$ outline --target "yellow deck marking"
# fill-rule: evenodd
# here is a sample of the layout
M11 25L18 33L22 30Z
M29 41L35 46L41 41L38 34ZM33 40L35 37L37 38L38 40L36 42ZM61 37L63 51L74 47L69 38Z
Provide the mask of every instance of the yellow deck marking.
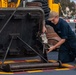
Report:
M54 60L49 60L49 62L53 62L53 63L58 61Z
M0 72L0 74L13 74L15 73L9 72Z
M72 65L68 64L62 64L62 66L67 67L74 67Z
M36 70L34 71L27 71L27 73L34 73L39 72L43 72L43 70Z
M15 62L13 61L5 61L4 64L13 63ZM0 63L1 64L2 64L1 60Z
M26 62L36 62L41 60L36 59L34 60L26 60Z
M4 64L13 63L15 62L13 61L5 61Z
M63 68L59 69L55 69L56 71L65 70L69 70L69 68Z

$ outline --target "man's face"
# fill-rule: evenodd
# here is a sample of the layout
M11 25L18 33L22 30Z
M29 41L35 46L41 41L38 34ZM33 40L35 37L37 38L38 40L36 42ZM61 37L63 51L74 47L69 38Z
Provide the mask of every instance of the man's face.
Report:
M52 23L56 25L58 22L59 18L58 17L55 17L47 19L52 22Z

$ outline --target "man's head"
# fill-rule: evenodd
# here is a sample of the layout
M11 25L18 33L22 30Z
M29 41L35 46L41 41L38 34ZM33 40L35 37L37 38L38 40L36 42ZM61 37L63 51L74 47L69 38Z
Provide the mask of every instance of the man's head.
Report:
M59 14L57 12L53 11L52 10L49 14L49 18L48 21L49 19L52 23L57 24L59 20Z

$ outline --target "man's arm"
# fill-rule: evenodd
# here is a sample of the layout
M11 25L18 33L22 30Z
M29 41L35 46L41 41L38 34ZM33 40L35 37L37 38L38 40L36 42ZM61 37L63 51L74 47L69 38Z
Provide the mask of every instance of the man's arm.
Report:
M67 39L61 39L57 44L49 48L48 52L46 53L48 53L53 50L62 45L66 40Z
M43 33L48 31L47 30L46 25L49 25L53 27L54 24L50 22L52 21L47 20L45 21L44 19L43 23L43 27L42 31Z
M63 44L66 40L67 39L62 39L55 45L54 46L55 49Z
M42 34L43 33L47 32L46 24L45 23L45 19L43 22Z

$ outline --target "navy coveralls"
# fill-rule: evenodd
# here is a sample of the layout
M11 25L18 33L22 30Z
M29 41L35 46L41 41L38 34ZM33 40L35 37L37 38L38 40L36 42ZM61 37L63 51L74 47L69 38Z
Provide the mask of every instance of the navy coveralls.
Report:
M46 23L46 25L49 25L53 27L54 31L58 34L61 39L66 39L65 43L63 43L60 47L59 51L58 60L61 60L63 62L69 62L74 61L74 60L76 56L76 38L75 34L72 30L67 22L61 18L59 18L59 22L55 25L52 23L50 23L52 22L47 20Z

